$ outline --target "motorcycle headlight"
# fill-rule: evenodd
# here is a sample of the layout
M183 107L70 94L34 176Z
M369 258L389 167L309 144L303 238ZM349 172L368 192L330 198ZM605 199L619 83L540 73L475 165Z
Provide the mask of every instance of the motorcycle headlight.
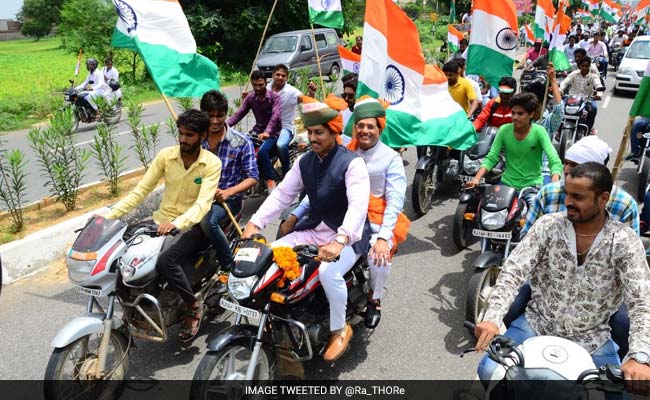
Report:
M254 275L249 277L244 278L240 278L230 275L228 282L228 287L229 291L233 298L239 301L250 297L251 292L258 280L258 277Z
M120 258L119 266L121 274L124 278L130 278L134 275L136 270L135 267L128 265L123 263L121 259Z
M488 230L496 230L503 227L506 223L509 211L508 209L506 209L496 212L488 212L484 210L481 211L481 223L484 228Z
M463 161L463 168L466 173L470 175L474 175L478 172L479 168L480 170L481 160L477 159L478 160L472 160L469 156L465 155Z
M70 100L70 96L66 94L65 96L64 94L64 99L65 101L69 101Z
M566 107L565 105L565 113L568 114L577 114L579 109L579 106L571 106L567 105Z

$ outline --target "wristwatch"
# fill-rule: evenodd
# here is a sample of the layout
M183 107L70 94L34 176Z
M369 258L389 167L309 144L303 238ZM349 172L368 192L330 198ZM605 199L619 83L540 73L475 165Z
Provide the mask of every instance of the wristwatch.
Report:
M334 241L343 246L346 246L348 243L348 237L345 235L341 234L337 234L335 237Z
M630 355L630 357L639 363L643 364L650 365L650 357L647 353L643 352L635 352Z

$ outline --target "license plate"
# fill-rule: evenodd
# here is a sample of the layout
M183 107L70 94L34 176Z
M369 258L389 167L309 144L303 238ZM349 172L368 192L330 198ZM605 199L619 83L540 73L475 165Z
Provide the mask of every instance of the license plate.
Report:
M225 309L250 318L255 319L260 319L260 312L246 307L244 307L226 300L227 299L221 298L220 301L220 306Z
M480 237L492 239L499 239L504 240L511 239L513 233L509 232L496 232L488 231L477 229L473 229L473 235L477 237Z
M97 297L101 297L102 291L97 289L92 289L76 285L74 285L75 289L79 292L88 295Z
M462 182L468 182L474 179L474 176L460 175L459 176L459 180ZM485 182L485 178L481 178L479 182L480 184L484 184Z

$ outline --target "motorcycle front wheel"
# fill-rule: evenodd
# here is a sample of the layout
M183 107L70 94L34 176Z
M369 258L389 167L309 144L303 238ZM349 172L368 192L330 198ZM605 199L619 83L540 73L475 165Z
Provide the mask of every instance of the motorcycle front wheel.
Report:
M459 203L454 216L454 220L452 228L452 236L454 243L459 250L465 249L469 244L472 238L472 221L465 220L465 215L468 211L468 203Z
M412 189L412 201L414 210L418 216L423 216L432 208L433 198L437 189L438 181L438 176L439 167L436 162L430 170L417 170L415 173Z
M564 158L566 153L567 147L568 138L572 133L572 129L568 128L563 128L561 132L560 139L558 145L558 155L561 161L564 162Z
M235 342L227 345L222 350L205 354L195 372L191 386L190 395L190 400L209 399L240 399L250 397L243 392L246 386L245 379L247 368L251 361L252 351L246 346ZM274 378L275 363L271 352L268 347L263 345L258 357L253 381L270 381Z
M101 378L96 378L92 373L98 360L98 351L102 336L101 334L86 335L64 347L55 349L51 355L47 366L44 378L44 396L45 400L74 399L83 398L105 400L119 398L123 389L129 362L127 346L127 340L122 333L114 330L111 334L106 360L105 375Z
M640 168L639 179L639 183L637 189L637 201L642 202L644 201L645 194L646 188L649 182L650 176L650 160L646 159L645 152L645 148L640 161L644 165Z
M488 300L496 283L497 278L500 272L500 268L494 264L484 268L477 268L472 275L470 279L469 284L466 302L466 321L476 324L482 321L488 307ZM469 332L474 336L474 331Z

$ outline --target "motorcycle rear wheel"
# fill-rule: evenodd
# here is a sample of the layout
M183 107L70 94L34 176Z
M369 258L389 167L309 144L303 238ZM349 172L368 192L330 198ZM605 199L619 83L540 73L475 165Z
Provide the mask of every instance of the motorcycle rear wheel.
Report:
M47 366L44 378L44 396L45 400L76 398L88 398L104 400L119 398L124 388L124 382L128 369L129 357L127 351L127 341L123 334L117 331L112 330L106 362L107 379L94 379L86 374L97 361L97 352L102 335L87 335L82 337L62 348L54 349ZM78 348L82 352L77 359L70 358ZM69 363L70 371L64 371Z
M496 283L497 278L500 272L500 268L496 265L492 264L485 268L477 268L472 275L469 282L467 298L466 299L466 321L476 324L482 321L488 306L488 300L493 289ZM474 335L473 331L469 332Z
M436 162L430 170L418 170L415 172L412 190L412 201L414 210L418 216L423 216L432 208L433 198L437 189L438 181L438 175L439 167Z
M246 385L244 380L248 366L251 361L252 351L240 342L234 342L227 345L221 351L205 353L194 375L190 391L190 400L206 399L239 399L251 397L244 392ZM253 381L269 381L274 378L275 362L268 347L263 345L260 352Z

